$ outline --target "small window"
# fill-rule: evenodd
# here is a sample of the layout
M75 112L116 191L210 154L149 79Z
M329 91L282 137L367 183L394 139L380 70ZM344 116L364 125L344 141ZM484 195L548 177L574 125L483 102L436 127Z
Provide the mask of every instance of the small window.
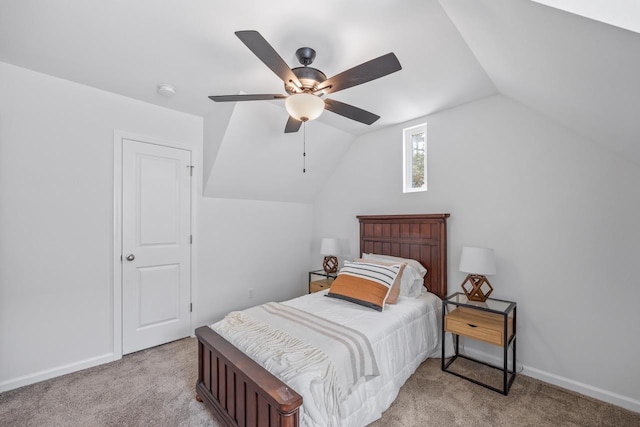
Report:
M426 124L423 124L409 128L403 130L403 169L404 173L403 184L403 193L422 191L427 191L427 178L426 169L427 161L426 138Z

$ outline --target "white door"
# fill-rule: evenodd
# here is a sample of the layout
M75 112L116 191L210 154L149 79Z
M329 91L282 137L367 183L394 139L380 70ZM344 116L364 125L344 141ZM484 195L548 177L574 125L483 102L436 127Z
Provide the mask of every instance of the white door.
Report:
M190 335L191 227L191 151L123 139L122 216L122 341L123 355L185 337Z

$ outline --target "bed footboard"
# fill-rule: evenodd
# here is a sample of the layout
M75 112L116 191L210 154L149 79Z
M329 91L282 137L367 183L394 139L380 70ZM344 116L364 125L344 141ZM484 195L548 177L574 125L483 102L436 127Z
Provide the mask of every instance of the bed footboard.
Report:
M227 426L242 427L297 427L299 423L299 409L302 404L302 397L211 329L205 325L195 330L198 341L198 380L196 386L197 399L208 406L220 422Z

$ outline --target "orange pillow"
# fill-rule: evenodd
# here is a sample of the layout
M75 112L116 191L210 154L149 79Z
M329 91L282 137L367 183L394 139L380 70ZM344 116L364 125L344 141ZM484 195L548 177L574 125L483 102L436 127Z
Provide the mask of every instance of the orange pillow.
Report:
M407 264L405 263L399 263L385 262L374 260L368 260L359 258L354 261L360 263L365 263L381 265L385 266L400 265L401 267L394 281L390 292L385 303L390 304L396 304L400 293L401 283L402 274Z
M399 276L399 273L404 269L404 265L398 264L387 266L370 263L364 263L345 261L344 266L340 271L337 277L332 284L327 296L341 299L365 306L378 311L383 311L385 303L388 298L394 283Z

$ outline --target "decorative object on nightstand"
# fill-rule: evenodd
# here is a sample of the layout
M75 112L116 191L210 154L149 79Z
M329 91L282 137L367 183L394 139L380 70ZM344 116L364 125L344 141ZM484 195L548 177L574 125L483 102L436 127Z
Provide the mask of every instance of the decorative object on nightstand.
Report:
M338 239L332 238L322 238L320 251L321 255L325 255L323 263L323 268L327 275L336 273L338 266L338 260L336 256L340 254L340 247Z
M483 302L487 300L493 289L485 275L496 275L496 266L494 250L489 248L463 247L460 261L459 270L468 274L461 286L465 294L469 300Z

